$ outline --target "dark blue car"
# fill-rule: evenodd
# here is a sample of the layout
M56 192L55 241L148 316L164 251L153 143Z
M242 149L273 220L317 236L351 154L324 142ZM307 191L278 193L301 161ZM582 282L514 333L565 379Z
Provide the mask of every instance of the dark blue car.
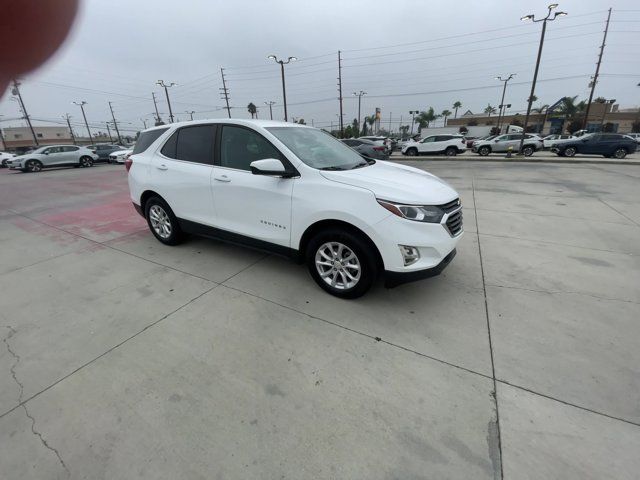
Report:
M623 159L628 154L635 152L637 148L637 143L631 138L621 134L609 133L596 133L584 135L574 140L566 141L552 145L551 150L560 156L571 157L577 154L585 154L602 155L607 158L613 157L619 159Z

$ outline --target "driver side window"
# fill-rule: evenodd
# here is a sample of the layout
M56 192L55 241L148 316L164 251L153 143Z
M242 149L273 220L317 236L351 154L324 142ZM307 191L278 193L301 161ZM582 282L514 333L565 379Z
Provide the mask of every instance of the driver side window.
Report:
M225 125L222 129L222 133L220 139L220 162L221 166L240 170L250 171L250 163L257 160L272 158L282 159L281 154L272 144L259 134L249 129L240 127Z
M424 139L421 143L430 143L434 142L436 138L435 136L431 136Z

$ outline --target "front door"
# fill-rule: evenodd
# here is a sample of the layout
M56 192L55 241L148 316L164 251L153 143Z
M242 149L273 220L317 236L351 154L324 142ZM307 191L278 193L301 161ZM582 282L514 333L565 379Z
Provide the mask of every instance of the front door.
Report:
M61 165L65 163L65 153L62 151L63 147L50 147L42 153L46 153L46 154L43 160L43 164L49 166Z
M286 247L290 247L291 211L292 192L295 179L251 174L250 163L256 160L274 158L286 161L283 155L263 136L250 128L233 125L224 125L219 133L217 160L213 170L212 188L214 202L217 214L217 227L223 230Z
M439 144L436 141L437 136L429 136L422 140L418 145L418 152L423 153L435 152L437 149Z

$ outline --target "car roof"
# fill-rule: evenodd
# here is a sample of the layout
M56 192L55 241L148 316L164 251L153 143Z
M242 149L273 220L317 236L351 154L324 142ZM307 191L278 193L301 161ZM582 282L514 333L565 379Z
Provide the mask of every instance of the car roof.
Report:
M219 118L208 119L178 122L151 127L141 132L147 132L161 129L172 128L178 128L184 126L204 125L207 124L218 123L248 126L255 126L264 128L271 127L289 127L314 128L307 125L280 121L271 120Z

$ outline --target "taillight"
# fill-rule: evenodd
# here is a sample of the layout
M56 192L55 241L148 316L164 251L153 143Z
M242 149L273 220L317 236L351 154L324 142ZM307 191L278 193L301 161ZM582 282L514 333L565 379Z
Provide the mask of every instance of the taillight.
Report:
M385 147L381 146L380 146L373 147L374 150L379 151L384 151L385 149Z
M130 156L129 156L127 157L126 158L124 164L126 171L129 172L133 162Z

